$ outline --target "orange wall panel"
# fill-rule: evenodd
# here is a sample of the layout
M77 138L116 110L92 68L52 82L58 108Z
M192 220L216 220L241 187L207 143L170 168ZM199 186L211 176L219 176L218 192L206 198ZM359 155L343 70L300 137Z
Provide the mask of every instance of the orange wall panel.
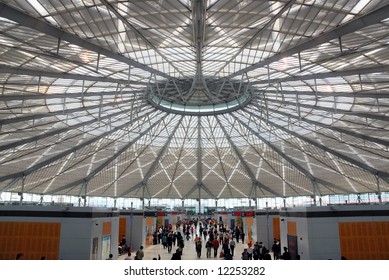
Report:
M112 227L112 222L103 222L102 235L104 236L111 235Z
M153 225L154 227L156 223L156 219L153 217L146 217L147 234L146 235L146 247L152 245L152 236L154 232L153 231Z
M165 226L164 225L164 216L158 216L157 219L157 224L158 228L161 227Z
M236 226L242 227L243 225L243 220L241 216L236 216L235 223L236 221Z
M0 259L15 259L17 253L23 253L24 257L23 259L40 259L41 256L45 256L48 259L58 259L59 255L60 231L61 227L61 223L28 222L0 222L0 249Z
M296 222L294 222L288 221L287 223L287 227L288 235L295 236L297 236L297 229Z
M280 219L278 218L272 218L273 226L273 238L277 240L280 240Z
M347 259L360 260L389 259L389 222L342 222L338 224L341 255L346 257Z
M255 241L254 238L252 231L253 231L253 227L254 221L253 217L246 217L245 220L246 225L247 223L247 228L248 230L246 238L247 242L248 243L252 242L253 243Z
M119 220L119 233L118 237L119 243L122 239L122 235L125 235L126 237L126 223L127 219L125 217L121 217Z

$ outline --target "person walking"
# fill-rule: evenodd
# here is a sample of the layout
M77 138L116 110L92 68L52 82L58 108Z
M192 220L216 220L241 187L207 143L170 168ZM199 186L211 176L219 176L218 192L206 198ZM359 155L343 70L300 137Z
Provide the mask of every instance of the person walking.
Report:
M232 238L230 242L230 244L229 242L231 253L231 255L234 256L234 251L236 244L234 240Z
M169 234L167 237L167 245L168 253L171 253L172 249L173 241L173 235L174 234L170 233Z
M218 239L214 239L212 245L212 246L214 250L214 258L216 258L218 254L218 249L220 244L219 243Z
M206 257L209 258L211 257L211 252L213 245L212 241L209 239L208 240L206 243Z
M201 240L199 240L195 243L195 247L197 255L198 258L202 258L201 257L202 244Z
M239 243L240 235L240 231L238 227L237 227L235 231L235 234L236 242Z
M240 238L241 238L243 244L244 244L245 236L245 232L244 234L243 229L240 234Z
M273 243L272 248L274 259L275 260L276 260L280 259L280 255L281 251L280 244L277 240L274 240L274 245Z

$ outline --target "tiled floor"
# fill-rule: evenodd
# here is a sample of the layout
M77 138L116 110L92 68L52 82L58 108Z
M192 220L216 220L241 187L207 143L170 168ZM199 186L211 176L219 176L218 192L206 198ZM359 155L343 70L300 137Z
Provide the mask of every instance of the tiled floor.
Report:
M221 249L219 246L218 255L217 259L213 257L213 248L211 254L211 258L206 258L206 254L205 243L204 239L202 239L203 243L201 255L201 258L198 258L195 249L195 245L192 238L188 241L185 240L185 246L183 251L182 260L216 260L214 259L222 260L222 258L219 258L219 254ZM172 252L170 253L167 252L167 249L164 249L162 244L158 244L156 245L152 245L144 250L144 260L152 260L155 256L157 259L159 254L162 260L170 260L172 255L176 250L177 246L173 246ZM245 246L247 249L247 244L242 244L241 242L236 244L236 246L234 255L234 259L240 259L241 254ZM126 255L118 256L118 259L125 259ZM136 256L133 252L132 257ZM138 248L133 248L136 249Z

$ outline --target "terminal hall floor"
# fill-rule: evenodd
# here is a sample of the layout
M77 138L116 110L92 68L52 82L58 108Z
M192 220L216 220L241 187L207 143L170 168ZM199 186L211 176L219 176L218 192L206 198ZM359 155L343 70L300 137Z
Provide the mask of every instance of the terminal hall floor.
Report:
M207 259L204 237L202 240L202 247L201 256L202 257L198 258L196 253L194 240L195 239L191 238L187 241L185 238L185 246L183 250L183 253L181 257L182 260L224 260L218 256L220 256L221 247L219 247L217 256L215 259L213 248L211 251L211 257ZM168 250L163 248L163 244L157 244L155 245L151 245L144 249L144 260L151 260L160 256L161 260L171 260L172 254L176 251L177 245L173 247L171 253L168 253ZM236 241L236 245L234 253L233 260L241 260L241 255L244 249L248 247L248 245L244 244L240 241L238 244ZM123 260L127 257L127 253L118 256L118 260ZM134 251L131 256L134 260L136 250L140 248L133 248Z

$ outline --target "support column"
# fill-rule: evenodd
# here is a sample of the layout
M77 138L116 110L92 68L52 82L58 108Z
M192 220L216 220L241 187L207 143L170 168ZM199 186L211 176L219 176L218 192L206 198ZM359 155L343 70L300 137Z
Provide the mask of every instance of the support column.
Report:
M145 208L145 186L146 185L142 184L142 209L144 212Z
M130 223L130 238L129 242L130 240L129 245L131 249L132 247L132 239L133 231L132 233L133 219L133 202L131 202L131 208L130 212L131 210Z
M376 174L377 186L377 194L379 202L379 204L382 204L382 199L380 186L380 182L378 174Z
M19 205L22 205L24 197L25 180L25 176L23 176L22 181L22 189L20 193L19 192L20 198Z
M20 197L19 204L20 205L22 205L23 201L23 192L20 192L18 193Z
M269 227L269 215L268 202L266 202L266 220L267 236L267 248L271 248L270 240Z
M215 207L216 212L216 216L217 224L219 223L219 218L218 205L218 201L219 200L215 199L215 203L216 209Z
M315 206L317 206L316 195L312 195L311 197L313 200L314 207Z

